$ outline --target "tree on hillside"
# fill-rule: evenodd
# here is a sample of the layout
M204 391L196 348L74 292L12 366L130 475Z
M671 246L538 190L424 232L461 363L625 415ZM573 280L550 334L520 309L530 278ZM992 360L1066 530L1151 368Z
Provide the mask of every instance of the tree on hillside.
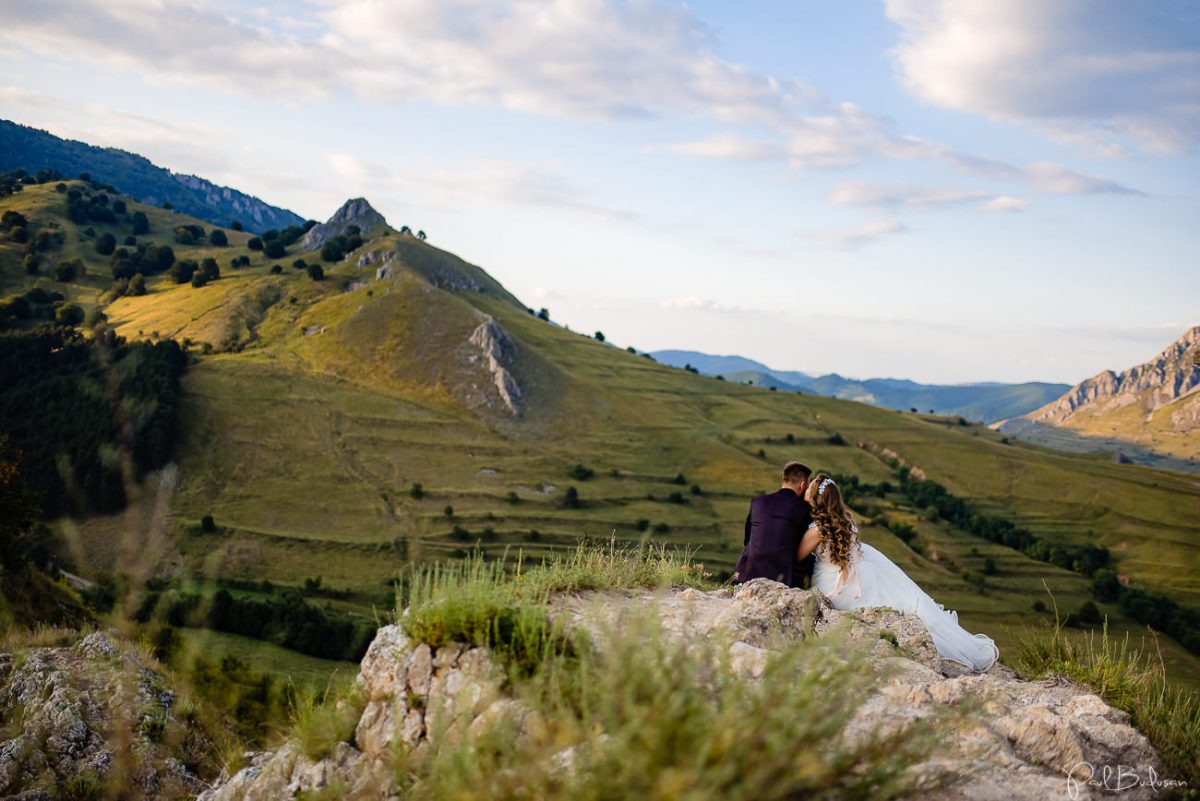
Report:
M230 221L229 228L234 231L239 232L244 231L242 222L237 220Z
M262 239L258 237L253 237L248 240L247 245L248 248L253 251L261 251L264 247Z
M137 272L129 281L125 294L132 296L143 296L147 292L143 275Z
M324 280L325 276L322 266L314 263L314 264L307 266L307 272L311 280L317 281Z
M23 455L19 450L13 457L7 454L8 444L7 435L0 435L0 567L10 570L18 569L28 561L40 505L37 495L27 487L21 476L20 464Z
M108 256L113 254L116 248L116 240L114 235L106 232L99 237L95 244L95 251L100 255Z
M264 244L264 254L267 258L274 259L283 258L286 254L286 248L283 242L279 238L274 238Z
M147 216L141 211L135 211L132 217L132 233L135 235L143 235L149 232L149 221Z
M183 284L191 281L198 267L194 261L190 260L181 260L174 263L170 270L170 275L177 284Z
M85 268L83 262L77 258L62 262L55 267L55 279L64 283L72 282L75 278L82 276L85 272Z
M72 303L67 303L58 307L55 316L55 321L61 325L70 327L78 325L83 322L84 316L84 312L82 308L76 304Z
M112 202L112 209L115 214L125 214L127 211L127 206L124 200L117 199Z
M540 319L544 321L550 321L550 313L547 309L543 307L538 311L537 316Z
M419 240L424 241L426 240L427 236L423 230L419 230L416 235Z
M223 247L228 245L228 238L224 231L215 228L210 232L209 239L210 246Z
M602 343L606 341L605 335L600 331L596 331L594 337L597 341Z

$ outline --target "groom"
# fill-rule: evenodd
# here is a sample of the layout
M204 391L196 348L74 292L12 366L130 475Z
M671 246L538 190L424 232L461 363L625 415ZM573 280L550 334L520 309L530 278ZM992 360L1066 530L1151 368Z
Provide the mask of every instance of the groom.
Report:
M753 498L745 526L744 549L735 569L733 580L737 584L757 578L766 578L782 582L790 587L801 587L805 578L811 581L813 560L811 555L802 562L796 562L800 539L812 520L809 504L803 498L811 473L810 467L794 461L784 465L781 490Z

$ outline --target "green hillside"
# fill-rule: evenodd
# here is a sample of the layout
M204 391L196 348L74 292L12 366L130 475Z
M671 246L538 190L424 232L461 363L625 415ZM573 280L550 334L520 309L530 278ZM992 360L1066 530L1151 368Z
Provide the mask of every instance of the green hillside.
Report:
M33 229L57 224L65 235L61 254L86 261L87 277L67 285L21 272L20 245L0 243L0 292L10 294L39 282L90 308L100 305L118 334L133 340L172 337L191 340L195 361L184 375L175 471L147 478L140 499L122 513L58 522L69 548L92 574L261 580L293 586L317 576L337 594L328 604L368 619L390 603L391 583L411 561L461 557L476 545L495 557L521 549L528 557L573 547L580 537L654 540L695 548L709 572L729 571L740 550L748 498L777 486L778 467L791 458L877 486L855 501L866 540L885 551L969 627L989 633L1006 649L1020 628L1053 616L1032 608L1038 599L1072 613L1092 597L1092 578L979 537L917 507L899 489L898 464L970 501L982 513L1003 516L1068 552L1092 545L1110 549L1118 573L1189 608L1200 608L1199 480L1193 477L1012 443L997 432L953 418L907 414L851 402L740 385L669 367L538 319L484 271L414 237L390 231L367 242L315 280L292 262L321 263L320 255L289 246L281 259L247 249L248 235L228 231L229 247L176 247L178 258L218 257L222 277L199 288L154 274L144 295L105 299L110 266L76 225L62 216L62 195L45 184L0 201L0 209L23 209ZM1163 655L1176 680L1200 686L1200 660L1168 637L1159 637ZM150 241L167 243L183 216L130 204L150 216ZM1148 631L1117 604L1099 602L1117 634L1140 639ZM230 260L243 255L250 265L231 270ZM213 515L212 531L200 527L203 515Z

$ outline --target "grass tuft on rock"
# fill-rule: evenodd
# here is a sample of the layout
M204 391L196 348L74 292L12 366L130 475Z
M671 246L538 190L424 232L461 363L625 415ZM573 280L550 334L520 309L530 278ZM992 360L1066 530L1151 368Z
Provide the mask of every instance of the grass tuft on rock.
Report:
M1083 634L1068 631L1055 608L1055 623L1025 634L1019 640L1011 665L1025 677L1036 680L1052 675L1061 675L1093 691L1111 705L1130 714L1132 725L1148 738L1161 755L1169 773L1165 778L1186 780L1191 788L1200 786L1200 697L1195 692L1169 685L1160 652L1148 650L1144 643L1134 648L1127 635L1118 641L1109 636L1107 617L1100 632L1090 630Z

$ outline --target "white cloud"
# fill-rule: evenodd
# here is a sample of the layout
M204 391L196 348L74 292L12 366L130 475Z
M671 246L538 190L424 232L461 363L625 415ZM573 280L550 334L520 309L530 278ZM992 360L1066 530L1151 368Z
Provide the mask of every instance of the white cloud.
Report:
M434 202L448 206L482 198L503 203L512 203L577 212L622 221L633 221L639 217L635 212L601 205L590 201L586 192L561 176L527 164L497 160L472 162L450 169L411 167L392 168L387 166L369 163L351 154L331 153L326 157L335 174L357 191L386 193L424 191Z
M982 210L990 212L1017 212L1024 211L1029 205L1028 201L1022 198L1006 195L998 195L981 206Z
M185 4L143 0L43 0L37 3L6 3L1 40L55 56L67 54L144 72L148 78L206 82L237 91L260 92L283 90L305 96L327 96L346 86L373 102L425 97L441 103L488 105L571 118L606 119L681 111L727 122L773 124L820 97L811 87L797 80L782 80L718 58L712 34L685 6L647 0L612 2L605 0L520 0L505 4L476 0L320 0L310 20L268 9L251 9L243 20L202 0Z
M897 71L910 92L929 103L997 118L1031 123L1059 140L1082 144L1093 153L1112 156L1124 153L1119 138L1133 139L1149 150L1180 152L1194 147L1200 138L1200 35L1200 15L1195 7L1172 0L972 0L885 0L887 14L901 29L901 42L893 52Z
M821 229L808 232L810 236L822 240L835 250L851 250L909 231L908 227L896 217L887 216L875 218L848 229Z
M734 314L759 313L763 310L753 308L695 296L685 296L676 298L666 299L659 302L659 306L667 309L688 310Z
M990 195L978 191L954 188L927 188L899 182L844 181L833 186L827 195L827 200L833 204L875 207L890 207L903 206L919 208L960 205L988 199Z

